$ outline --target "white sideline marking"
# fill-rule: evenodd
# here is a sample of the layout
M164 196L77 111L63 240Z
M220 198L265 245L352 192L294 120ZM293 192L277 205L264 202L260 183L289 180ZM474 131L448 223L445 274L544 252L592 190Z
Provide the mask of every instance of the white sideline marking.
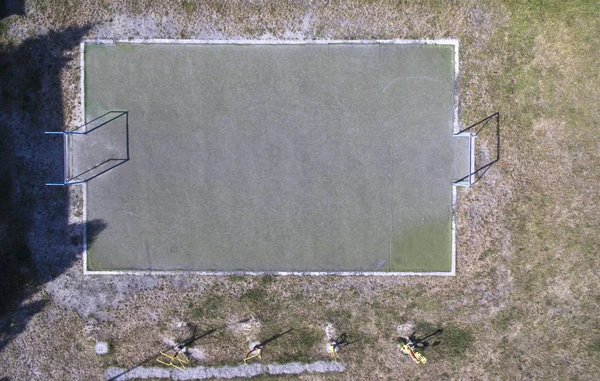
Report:
M454 82L455 80L454 101L454 118L453 129L454 133L459 132L460 128L458 119L459 103L459 84L460 86L459 79L459 39L454 39L452 40L442 40L449 44L454 45L454 51L455 55L454 60L455 71L455 75Z
M150 275L154 276L165 275L182 275L186 274L193 275L220 276L379 276L383 277L390 276L453 276L456 274L452 271L448 272L361 272L357 271L353 272L337 272L333 271L327 272L303 272L263 271L205 271L183 270L176 271L168 270L108 270L104 271L88 270L84 268L84 274L89 275L137 275L141 276ZM454 262L451 267L454 268Z
M452 260L450 273L453 277L455 275L456 267L456 215L457 193L457 185L453 183L452 188L452 209L451 230Z
M84 181L81 185L82 209L83 239L83 254L82 252L83 260L84 274L86 273L87 265L87 252L88 254L87 245L87 183ZM80 43L80 52L81 56L80 61L81 69L80 67L81 73L80 77L81 81L80 85L81 89L81 100L82 104L81 111L81 117L82 125L85 125L86 122L85 117L85 45L85 41Z
M81 44L105 44L112 45L116 43L149 44L185 44L240 45L316 45L339 44L394 44L398 45L409 44L451 45L455 46L455 61L458 61L458 45L459 43L457 39L443 39L431 40L427 39L419 40L242 40L196 40L190 39L186 40L178 39L119 39L115 40L107 39L96 39L94 40L86 40Z
M107 380L122 381L135 379L158 378L162 378L174 380L194 380L214 378L219 379L227 379L239 377L248 378L263 374L277 375L284 374L320 373L337 372L344 372L345 366L340 362L334 362L318 361L318 362L307 364L294 363L282 364L257 364L233 366L215 367L191 367L184 370L172 369L168 369L160 367L138 367L127 372L127 369L113 367L109 368L105 371L104 375Z
M386 45L405 45L412 44L435 45L454 45L454 66L455 70L454 111L453 126L454 132L459 132L458 111L459 73L459 39L452 39L392 40L242 40L196 40L190 39L186 40L178 39L96 39L83 41L80 45L81 55L81 88L82 110L82 122L85 123L85 103L84 57L86 44L98 44L113 45L117 43L146 44L176 44L239 45L336 45L340 44L369 45L381 44ZM289 276L455 276L456 264L455 220L456 200L456 190L457 184L452 184L452 220L451 225L452 247L452 259L451 270L447 272L352 272L345 271L339 272L296 272L264 271L260 272L252 271L190 271L184 270L176 271L144 270L120 270L102 271L88 270L87 261L87 233L86 229L87 217L87 188L85 182L82 186L84 233L83 242L83 274L88 275L179 275L183 274L200 275L207 275L262 276L266 275Z

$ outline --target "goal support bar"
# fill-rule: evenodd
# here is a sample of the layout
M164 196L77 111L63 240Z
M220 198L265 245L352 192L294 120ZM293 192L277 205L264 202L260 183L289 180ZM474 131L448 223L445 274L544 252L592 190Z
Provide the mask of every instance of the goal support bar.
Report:
M495 113L463 129L455 134L455 136L469 136L469 169L470 173L462 178L454 182L454 185L470 187L478 182L493 165L500 160L500 112L495 112ZM481 131L490 124L495 125L496 135L496 155L491 161L479 167L477 167L475 160L475 140Z
M127 140L126 144L127 148L126 158L117 160L127 161L129 159L128 124L128 111L109 111L99 117L87 122L73 130L63 131L48 131L44 133L47 135L62 136L63 152L63 173L62 180L58 181L47 182L45 185L50 186L65 186L85 183L87 179L78 179L77 176L73 177L70 174L70 170L69 165L71 158L69 151L69 137L72 135L86 135L97 129L110 123L121 117L125 117L125 125Z

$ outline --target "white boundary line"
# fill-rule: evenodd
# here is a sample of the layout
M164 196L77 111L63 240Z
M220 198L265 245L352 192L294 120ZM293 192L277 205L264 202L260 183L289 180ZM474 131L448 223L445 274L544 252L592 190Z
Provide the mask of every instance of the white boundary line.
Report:
M446 39L432 40L428 39L416 40L241 40L192 40L170 39L119 39L115 40L105 39L95 39L93 40L85 40L81 44L107 44L111 45L117 43L144 44L181 44L204 45L327 45L340 44L371 45L383 44L396 45L421 44L428 45L453 45L455 48L455 69L458 69L458 56L459 41L456 39Z
M454 98L453 133L456 133L460 131L458 116L459 106L459 92L460 88L459 65L460 58L459 49L459 40L448 40L454 44L454 51L455 55L454 60L454 66L455 74L454 79L455 83L454 94ZM452 186L452 206L451 229L451 270L449 275L454 276L456 275L456 226L457 192L457 184L453 183Z
M471 174L469 180L469 186L471 186L474 182L476 178L475 170L476 168L476 162L475 164L476 156L475 158L476 141L477 135L473 135L471 134L469 135L470 155L470 162L471 166L470 171Z
M82 120L85 124L85 100L84 57L86 44L101 44L112 45L116 43L145 44L181 44L204 45L340 45L345 44L366 45L406 45L413 44L436 45L454 45L454 63L455 77L453 127L453 131L457 132L459 127L458 118L459 68L459 39L419 40L190 40L168 39L139 39L123 40L96 39L83 41L80 45L81 55L81 82ZM274 275L281 276L394 276L455 276L456 263L455 216L457 195L456 189L457 185L452 184L451 253L452 257L451 270L447 272L362 272L358 271L344 272L325 272L248 271L191 271L181 270L177 271L145 270L134 270L102 271L88 270L87 263L87 184L82 184L84 233L83 242L83 274L88 275L180 275L185 274L215 276L225 276L232 275L243 276L247 275L254 276Z
M273 375L306 374L322 374L335 372L340 373L345 372L345 366L342 362L326 361L318 361L305 364L297 363L271 364L262 364L258 363L243 365L216 367L207 367L199 366L187 368L184 370L160 367L138 367L128 370L123 368L109 367L104 373L105 379L119 381L144 379L149 378L164 378L172 380L190 380L213 379L250 378L265 374Z
M83 234L83 273L87 275L87 258L88 254L87 245L87 183L83 182L81 185L82 209L83 208L82 214ZM80 66L81 74L80 72L81 102L82 102L81 109L81 117L82 125L86 124L85 107L86 103L85 102L85 49L86 41L80 43Z
M112 270L108 271L100 270L86 270L84 267L84 274L89 275L138 275L142 276L149 275L183 275L188 274L206 276L373 276L384 277L407 276L455 276L454 271L446 272L362 272L358 271L338 272L333 271L327 272L320 272L310 271L306 272L294 271L213 271L177 270ZM452 269L454 269L454 255L453 257Z
M451 262L451 268L450 275L455 277L456 273L456 216L457 194L457 185L453 184L452 187L452 207L451 230L451 253L452 257Z
M448 41L448 44L453 44L454 46L455 57L454 58L454 65L455 75L454 79L455 83L454 96L454 124L453 122L454 133L460 131L459 120L458 122L459 100L459 92L460 86L459 79L459 40L457 39L455 40L442 40L444 41Z

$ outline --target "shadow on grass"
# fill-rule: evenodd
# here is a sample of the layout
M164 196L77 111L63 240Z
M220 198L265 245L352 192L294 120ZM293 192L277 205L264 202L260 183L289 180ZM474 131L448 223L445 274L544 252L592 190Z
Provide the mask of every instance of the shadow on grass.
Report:
M153 361L156 362L156 359L161 355L161 351L159 351L152 355L147 357L143 360L126 370L108 379L108 381L112 381L123 380L127 379L125 375L130 372ZM184 347L189 347L195 342L203 338L216 332L218 330L216 328L203 332L197 336L195 328L191 338L186 341L180 345ZM169 346L166 346L162 349L164 350L169 348Z
M46 306L47 300L28 300L31 295L47 282L55 278L73 265L80 253L80 237L84 227L79 224L68 224L69 190L64 187L45 187L45 181L62 172L63 149L61 145L44 135L45 130L60 130L64 127L63 102L60 82L64 67L77 55L69 56L68 52L77 46L90 26L51 31L44 35L30 38L15 46L0 44L0 166L0 351L16 336L24 330L32 317ZM87 227L89 234L88 241L93 240L106 226L103 221L91 221Z
M291 328L286 331L277 334L265 340L254 346L255 349L260 348L262 348L273 341L289 333L295 329Z
M351 341L347 341L347 333L344 332L332 341L332 343L334 346L339 348L354 344L360 341L362 339L358 339Z
M25 14L25 0L0 0L0 18L4 18L13 15L21 15ZM5 379L0 379L1 381Z
M442 341L436 341L431 344L429 340L434 337L442 334L444 330L442 329L438 329L434 331L419 337L416 336L416 332L414 332L407 337L400 337L400 341L414 348L419 348L423 349L427 348L431 346L435 346L439 345Z
M202 332L198 334L198 330L197 326L193 325L193 331L188 339L181 343L176 346L191 347L196 342L220 330L223 330L231 326L248 322L251 318L245 318L233 323L228 324ZM134 370L151 362L156 362L158 357L162 354L160 349L158 352L147 357L131 367L118 374L111 377L108 381L115 381L127 379L127 374ZM170 348L170 346L163 346L162 351Z

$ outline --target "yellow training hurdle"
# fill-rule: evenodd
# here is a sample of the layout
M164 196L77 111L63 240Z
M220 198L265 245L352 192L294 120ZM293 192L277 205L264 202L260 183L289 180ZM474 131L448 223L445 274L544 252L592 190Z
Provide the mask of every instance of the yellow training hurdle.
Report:
M169 367L173 367L181 370L185 370L185 365L189 364L190 359L184 354L185 348L181 346L177 346L165 352L161 351L160 355L157 359L157 363L158 362Z
M419 353L414 351L412 347L406 344L398 344L399 347L402 353L409 355L413 361L418 364L426 364L427 360L424 356Z
M262 347L256 347L247 353L244 359L244 364L247 364L247 361L253 358L257 357L260 359L262 359Z
M328 351L335 362L336 360L337 362L337 354L339 347L335 342L331 343L330 343L328 347Z

